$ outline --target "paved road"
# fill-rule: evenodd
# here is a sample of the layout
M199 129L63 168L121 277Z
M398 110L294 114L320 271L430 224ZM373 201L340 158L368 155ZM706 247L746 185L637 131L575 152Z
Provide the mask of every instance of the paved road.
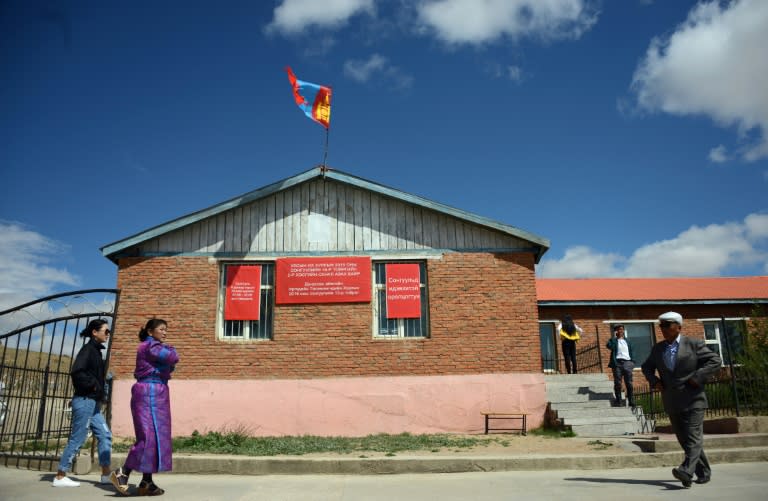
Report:
M516 499L535 500L644 500L712 500L735 499L742 501L766 499L768 490L768 463L715 464L712 483L685 490L671 477L670 468L641 468L606 470L534 471L486 473L410 474L369 476L359 475L291 475L248 476L165 474L156 476L155 481L167 490L162 500L210 500L333 501L382 500L475 501ZM79 488L54 488L49 485L53 474L0 467L0 500L73 500L82 501L119 497L110 486L95 485L97 474L80 477L83 482Z

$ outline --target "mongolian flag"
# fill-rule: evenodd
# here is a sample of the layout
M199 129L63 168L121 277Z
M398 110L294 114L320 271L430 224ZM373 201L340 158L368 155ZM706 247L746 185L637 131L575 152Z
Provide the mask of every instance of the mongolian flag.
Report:
M304 112L308 117L322 125L327 129L329 129L331 105L331 99L332 91L330 87L322 86L297 79L290 67L286 67L286 71L293 90L294 98L297 104Z

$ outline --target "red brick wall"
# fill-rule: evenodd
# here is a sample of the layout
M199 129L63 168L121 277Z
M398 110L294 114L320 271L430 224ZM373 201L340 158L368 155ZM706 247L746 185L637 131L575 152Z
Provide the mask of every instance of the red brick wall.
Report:
M372 306L367 304L280 305L275 307L274 340L259 342L230 342L217 340L215 329L220 265L205 258L184 257L120 259L117 283L121 294L112 348L111 367L117 377L130 377L133 370L138 331L148 318L156 316L169 321L168 342L179 350L181 359L174 378L225 378L229 379L302 378L345 376L467 374L541 371L533 255L527 254L454 253L426 261L430 312L430 339L374 339L372 335Z

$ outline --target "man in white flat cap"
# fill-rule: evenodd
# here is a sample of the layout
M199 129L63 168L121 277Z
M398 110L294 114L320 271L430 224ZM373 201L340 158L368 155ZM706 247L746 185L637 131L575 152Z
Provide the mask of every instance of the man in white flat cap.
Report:
M662 392L662 398L665 411L669 416L673 430L685 454L683 463L672 470L673 476L682 482L683 488L690 488L696 474L696 483L705 484L711 480L711 469L703 448L703 429L704 411L708 406L707 400L704 390L704 383L721 368L721 358L706 347L705 342L680 335L684 318L677 312L668 312L658 316L659 326L665 340L654 345L648 358L642 365L642 372L652 387Z

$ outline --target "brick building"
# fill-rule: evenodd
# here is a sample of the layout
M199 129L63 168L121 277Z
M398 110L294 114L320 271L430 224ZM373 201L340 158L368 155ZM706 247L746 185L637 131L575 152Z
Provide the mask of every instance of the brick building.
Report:
M133 433L128 405L138 329L152 316L169 321L168 341L180 351L181 361L171 383L174 434L242 427L258 435L304 434L357 435L380 432L474 432L482 429L481 410L530 413L532 428L541 423L545 406L534 268L550 242L525 231L334 170L318 167L220 204L177 219L103 247L103 254L117 264L120 299L110 364L116 378L113 396L113 428L116 436Z
M159 317L169 321L168 341L180 351L181 361L170 384L175 435L226 429L246 430L257 435L364 435L372 433L478 432L483 430L482 411L527 413L529 429L541 425L546 407L545 374L562 371L555 326L566 312L585 330L580 345L603 349L615 323L623 323L640 360L660 336L653 324L660 313L673 309L685 316L684 334L706 339L708 346L726 355L726 338L736 347L755 304L768 304L768 277L641 279L535 279L535 267L550 241L522 230L337 171L318 167L214 206L173 220L103 247L101 252L118 266L119 309L112 342L111 369L116 377L113 394L113 432L119 437L133 434L129 404L138 331L148 318ZM606 356L602 357L602 370L610 377ZM727 337L719 320L725 317Z

